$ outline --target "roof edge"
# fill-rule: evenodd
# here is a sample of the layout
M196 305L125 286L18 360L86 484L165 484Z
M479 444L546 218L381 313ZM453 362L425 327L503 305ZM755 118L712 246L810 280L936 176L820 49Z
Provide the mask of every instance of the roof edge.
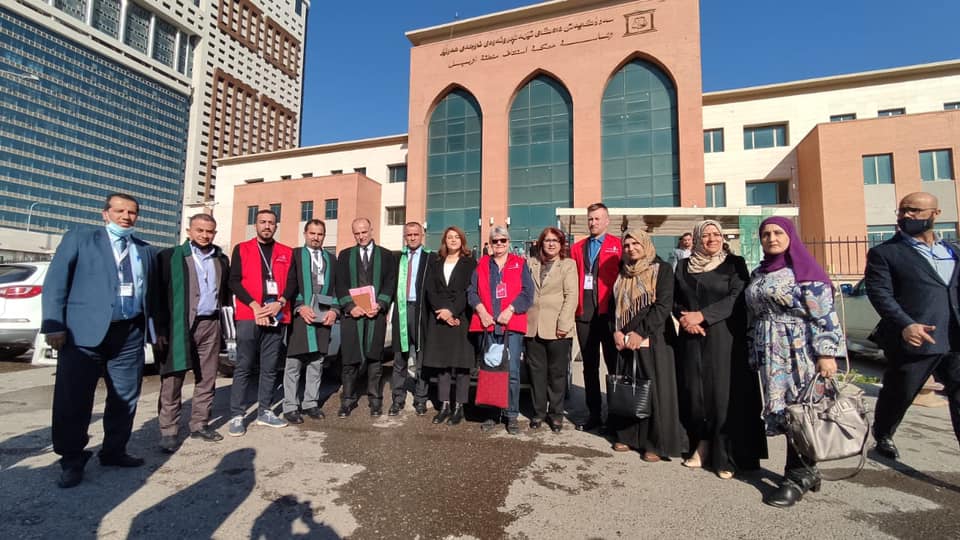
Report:
M265 158L276 159L299 157L318 154L322 154L347 150L385 146L393 144L405 144L408 139L408 135L404 133L379 137L346 141L281 150L221 158L215 159L217 166L240 164L259 161Z

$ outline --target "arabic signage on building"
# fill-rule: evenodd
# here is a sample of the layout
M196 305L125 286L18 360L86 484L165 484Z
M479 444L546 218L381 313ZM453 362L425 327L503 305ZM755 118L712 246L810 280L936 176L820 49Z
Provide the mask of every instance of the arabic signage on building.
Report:
M444 46L440 53L441 57L449 59L448 68L469 66L479 62L499 61L513 56L538 53L559 47L568 47L592 42L612 39L616 33L617 21L613 18L596 16L573 22L505 34L493 38L471 40ZM623 37L655 31L654 20L654 9L624 14L626 28Z

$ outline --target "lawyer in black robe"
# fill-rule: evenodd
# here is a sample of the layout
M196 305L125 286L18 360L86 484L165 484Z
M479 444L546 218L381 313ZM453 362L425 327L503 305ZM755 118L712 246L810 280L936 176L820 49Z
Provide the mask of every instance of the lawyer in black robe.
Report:
M371 415L380 416L382 408L382 389L380 385L381 365L386 335L387 315L396 291L397 261L389 250L376 245L369 238L369 224L366 219L355 220L353 226L356 237L358 226L366 225L367 245L355 245L340 252L337 264L336 285L342 315L341 330L342 394L339 416L346 416L356 407L359 397L356 380L365 367L367 372L367 392ZM350 294L350 289L368 285L374 288L374 300L380 308L375 317L352 316L351 312L356 305ZM362 249L369 249L368 264L363 265Z

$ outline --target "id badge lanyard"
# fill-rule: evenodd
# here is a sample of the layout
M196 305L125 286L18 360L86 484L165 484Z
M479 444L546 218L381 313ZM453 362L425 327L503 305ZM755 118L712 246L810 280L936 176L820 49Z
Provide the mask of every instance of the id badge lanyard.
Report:
M112 250L115 259L118 277L120 296L134 296L134 282L125 282L124 279L122 267L122 263L124 259L129 257L130 247L128 242L126 247L122 251ZM133 274L133 267L131 262L131 274Z
M279 294L278 287L273 274L271 262L267 260L262 250L262 248L258 241L258 250L267 269L268 275L268 279L266 282L266 296L278 296Z

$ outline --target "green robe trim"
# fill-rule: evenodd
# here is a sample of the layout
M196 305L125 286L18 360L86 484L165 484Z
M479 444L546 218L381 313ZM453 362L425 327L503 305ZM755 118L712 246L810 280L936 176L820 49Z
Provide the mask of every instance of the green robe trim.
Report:
M187 256L192 256L189 240L173 249L170 263L171 269L171 291L172 305L170 345L171 349L170 358L171 363L170 372L185 371L190 368L188 359L190 338L187 326L186 301L188 279L184 271L185 260Z
M400 260L396 307L398 311L398 318L401 352L409 352L409 335L407 325L407 300L406 296L408 273L408 264L409 250L407 246L404 246ZM425 247L421 246L422 253L430 253ZM417 301L422 302L423 291L420 291L420 295ZM416 279L415 275L412 279ZM403 295L402 301L401 294Z
M358 337L361 350L361 357L366 360L366 352L371 344L373 336L373 325L369 325L370 320L366 317L362 317L357 322ZM358 245L350 249L352 250L349 257L350 279L350 288L356 288L359 286L357 268L358 260L360 257ZM380 283L381 275L381 259L380 250L373 248L373 273L372 282L376 284ZM383 294L378 294L376 298L389 303L389 297ZM345 302L342 298L340 303L345 306L347 302L352 302L352 298L347 294ZM376 292L378 285L373 285Z
M309 299L312 305L313 291L313 278L311 270L311 266L312 258L308 249L305 245L302 249L301 260L301 279L304 284L302 292L297 296L296 301L301 304L306 304L305 299ZM305 324L307 341L309 352L313 353L319 350L317 335L317 329L312 325ZM324 285L319 294L326 295L329 291L331 265L326 254L321 249L321 257L324 262Z

